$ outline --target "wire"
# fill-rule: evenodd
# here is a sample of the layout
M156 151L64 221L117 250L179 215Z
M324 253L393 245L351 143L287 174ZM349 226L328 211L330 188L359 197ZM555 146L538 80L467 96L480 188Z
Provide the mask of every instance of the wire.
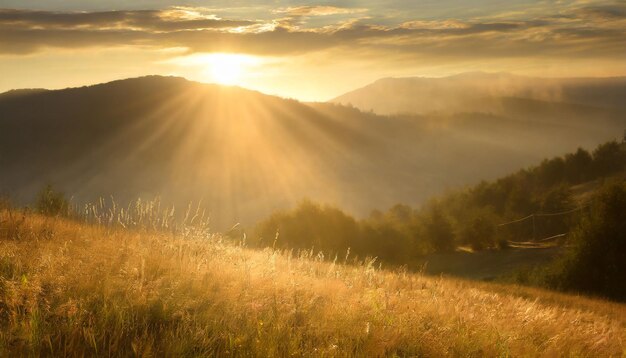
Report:
M588 207L588 203L584 205L579 207L571 210L561 212L551 213L534 213L527 216L523 218L517 219L509 222L503 223L496 225L499 227L519 222L521 222L534 217L542 217L557 216L569 214L578 211L582 210L587 207Z
M539 213L533 215L540 217L551 216L556 216L568 214L574 212L579 211L587 207L587 205L563 212L551 213Z
M527 220L528 219L533 217L535 215L533 214L532 214L528 216L523 218L512 221L505 223L503 223L496 226L504 226L506 225L515 223Z

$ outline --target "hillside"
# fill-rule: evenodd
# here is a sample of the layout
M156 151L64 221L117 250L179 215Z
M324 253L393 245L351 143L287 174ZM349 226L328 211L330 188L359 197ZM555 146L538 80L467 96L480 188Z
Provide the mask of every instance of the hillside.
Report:
M592 147L622 133L624 117L617 121L602 110L550 103L532 106L511 98L509 108L522 108L528 116L484 114L385 116L361 112L353 108L323 103L305 104L239 88L196 83L179 78L151 76L85 87L48 91L35 90L17 91L0 96L0 190L19 204L31 204L36 193L48 182L79 204L113 196L121 206L139 197L150 199L160 195L164 204L174 204L179 209L199 200L210 213L215 229L225 229L238 222L249 224L277 209L290 207L304 197L337 205L358 216L367 216L372 209L388 207L398 202L417 205L449 188L495 178L549 156L574 150L577 146Z
M255 251L223 241L220 237L196 230L183 230L176 234L160 234L143 230L128 231L109 226L94 226L58 218L45 217L3 209L0 217L0 356L73 355L77 356L110 355L126 352L141 356L430 356L619 356L626 350L626 305L516 286L469 282L382 269L372 260L356 260L350 254L322 263L322 254L311 250L297 253L270 250Z
M417 114L447 113L490 113L518 117L546 114L560 106L562 110L574 112L582 110L606 119L622 117L626 109L623 99L626 95L626 77L602 78L538 78L519 76L503 73L492 73L474 72L439 78L416 77L412 78L385 78L335 98L330 102L344 104L350 104L364 111L370 110L380 114L412 113Z
M340 208L304 200L291 210L277 211L246 232L249 246L291 249L316 249L332 253L344 252L349 249L355 255L375 257L381 262L435 275L443 274L466 278L489 280L517 280L550 288L589 293L620 300L626 300L626 287L620 277L626 268L626 251L622 249L626 219L626 185L626 142L609 141L589 152L581 148L575 152L543 160L537 165L522 169L493 181L484 181L477 185L456 189L435 197L423 206L415 208L400 202L386 211L375 210L366 218L354 218ZM570 283L563 283L557 274L561 260L569 260L586 273L575 276L588 281L584 286L568 278ZM593 258L583 264L568 257L594 251ZM241 237L241 229L228 234L232 237ZM605 285L588 285L589 281Z

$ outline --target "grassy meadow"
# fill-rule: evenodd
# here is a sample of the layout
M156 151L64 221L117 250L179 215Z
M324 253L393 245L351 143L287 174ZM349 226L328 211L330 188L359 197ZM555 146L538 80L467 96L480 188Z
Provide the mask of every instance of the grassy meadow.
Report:
M626 356L626 305L612 302L519 286L467 281L385 269L372 259L354 257L348 253L339 257L324 257L324 253L303 250L298 252L269 248L254 250L207 232L198 226L168 232L142 229L124 229L119 225L97 224L7 209L0 211L0 356L313 356L317 357L380 356L548 356L617 357Z

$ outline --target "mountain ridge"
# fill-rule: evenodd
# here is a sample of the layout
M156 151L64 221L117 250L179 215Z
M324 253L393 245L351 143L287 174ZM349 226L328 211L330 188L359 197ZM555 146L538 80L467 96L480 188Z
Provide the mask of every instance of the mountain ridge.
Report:
M149 76L96 85L32 93L9 98L0 97L0 190L11 194L20 203L31 203L37 191L50 182L80 203L112 195L120 202L158 196L180 208L203 199L218 228L230 227L237 222L251 222L276 209L289 207L304 197L337 205L358 216L367 215L371 209L388 207L400 201L417 205L446 189L500 176L548 156L561 154L582 146L589 148L614 137L622 122L613 123L614 116L605 111L595 112L565 105L531 107L521 102L504 106L504 113L474 113L458 115L427 115L383 116L332 103L303 103L241 88L199 83L175 77Z
M395 114L402 113L425 114L436 112L456 113L481 110L481 106L475 106L472 102L486 98L516 97L572 104L583 104L596 107L626 110L626 106L621 99L626 95L626 77L615 77L547 78L522 76L504 73L468 72L441 78L415 77L383 78L360 88L348 92L329 101L333 103L350 104L362 110L370 110L380 114Z

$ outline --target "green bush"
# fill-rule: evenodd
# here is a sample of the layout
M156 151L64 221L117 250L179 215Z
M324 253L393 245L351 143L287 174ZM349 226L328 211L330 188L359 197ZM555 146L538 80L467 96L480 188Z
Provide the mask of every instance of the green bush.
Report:
M53 189L52 185L48 184L37 194L35 206L36 211L43 215L52 216L68 216L70 211L69 201L65 197L63 193Z

